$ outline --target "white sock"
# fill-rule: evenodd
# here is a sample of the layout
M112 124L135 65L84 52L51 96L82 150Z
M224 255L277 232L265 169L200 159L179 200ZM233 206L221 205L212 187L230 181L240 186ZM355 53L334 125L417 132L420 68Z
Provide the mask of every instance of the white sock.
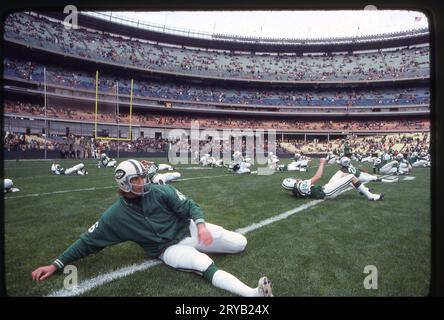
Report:
M234 276L222 270L219 270L214 273L212 280L212 283L214 286L228 291L239 296L252 297L259 296L258 288L252 288L246 285Z
M362 184L356 189L362 192L369 200L374 198L376 196L370 192L369 189Z

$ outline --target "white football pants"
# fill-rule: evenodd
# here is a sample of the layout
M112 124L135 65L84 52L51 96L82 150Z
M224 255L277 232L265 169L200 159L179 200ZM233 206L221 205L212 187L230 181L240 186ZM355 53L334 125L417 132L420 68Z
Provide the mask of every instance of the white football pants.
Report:
M174 168L170 165L166 164L159 164L158 167L158 171L163 171L167 170L172 171L173 169Z
M419 160L415 162L412 165L412 167L426 167L430 166L430 162L426 160Z
M112 160L110 161L109 161L106 167L108 168L116 166L117 162L116 160Z
M354 175L350 174L346 174L340 171L338 171L332 178L328 183L323 186L323 190L325 194L326 198L331 199L336 197L340 193L347 188L348 188L353 179ZM338 172L342 175L340 178ZM336 176L335 180L333 178Z
M82 163L79 164L65 170L65 175L69 175L73 173L78 173L76 172L84 168L84 164Z
M242 252L245 248L248 240L242 235L233 231L229 231L217 225L206 223L206 227L213 237L213 242L208 247L198 242L197 227L194 221L190 220L190 230L191 236L184 239L178 243L167 248L159 257L163 262L172 267L177 269L181 269L185 271L193 271L200 274L207 270L213 261L206 253L228 253L230 254Z
M393 175L397 173L398 169L395 165L397 165L398 162L396 160L392 160L394 161L389 162L382 167L380 169L380 173L384 175Z
M172 173L168 173L160 174L160 173L155 175L153 179L153 183L158 184L162 184L179 179L181 176L181 174L177 172L170 172Z

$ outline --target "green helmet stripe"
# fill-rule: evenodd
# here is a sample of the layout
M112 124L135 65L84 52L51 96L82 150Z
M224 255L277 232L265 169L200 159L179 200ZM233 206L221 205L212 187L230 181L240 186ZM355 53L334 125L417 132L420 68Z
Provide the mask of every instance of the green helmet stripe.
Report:
M129 159L131 160L128 160L135 168L138 175L142 174L143 172L142 173L139 167L136 162L136 161Z

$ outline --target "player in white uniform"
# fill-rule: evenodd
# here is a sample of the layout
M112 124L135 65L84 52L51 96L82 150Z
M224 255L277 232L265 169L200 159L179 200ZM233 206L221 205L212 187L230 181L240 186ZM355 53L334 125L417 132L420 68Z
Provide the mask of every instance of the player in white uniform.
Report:
M280 160L279 159L273 152L269 152L268 155L267 163L269 168L274 171L279 170L280 166L279 165Z
M304 172L308 170L308 166L311 159L307 157L303 156L302 156L298 153L296 153L294 157L294 161L286 165L278 165L278 168L277 166L278 171L299 171Z
M327 163L331 165L332 164L337 164L340 157L332 152L331 150L330 152L328 152L326 159Z
M382 200L384 196L383 194L374 194L366 187L352 174L342 172L342 176L322 186L318 185L314 185L322 176L326 160L321 158L319 167L315 175L311 179L304 180L297 178L286 178L282 183L282 187L286 190L292 191L294 196L300 198L309 197L307 198L322 199L326 198L330 199L334 198L347 188L352 184L355 189L366 196L369 200L374 201Z
M369 163L373 163L376 158L377 157L373 157L370 153L370 155L363 155L360 162L363 163L367 162Z
M402 153L398 153L397 157L396 155L396 159L398 162L398 170L397 174L400 175L405 175L410 173L412 169L412 165L405 159L403 154Z
M51 167L51 172L56 175L77 175L84 176L88 175L88 172L87 172L83 163L81 163L70 168L66 169L62 167L58 164L54 161Z
M417 151L413 151L408 160L410 162L411 166L415 168L418 167L431 167L430 156L425 153L418 154L418 152Z
M160 171L174 171L175 169L174 167L168 164L157 164L157 170Z
M4 188L4 193L12 192L10 193L18 192L21 190L13 186L13 181L10 179L5 179L3 180Z
M159 169L158 170L159 166L154 163L153 161L143 160L141 162L147 170L147 178L151 182L155 184L164 184L177 180L181 177L181 174L178 172L158 173Z
M332 176L328 183L330 183L343 176L343 173L347 173L355 175L356 178L358 178L359 182L364 183L372 181L376 181L378 182L382 181L378 176L369 174L369 173L364 172L354 167L351 163L351 159L345 156L341 158L339 165L340 165L340 169Z
M116 167L117 163L118 162L114 159L109 158L105 153L102 153L100 157L100 159L98 163L98 168L112 168Z
M250 168L251 164L246 161L250 159L244 159L240 151L236 151L233 155L233 160L229 166L229 170L232 170L234 173L239 174L250 174L251 172Z
M203 166L206 167L204 166L208 166L210 165L209 158L212 157L208 154L204 154L200 159L199 163Z

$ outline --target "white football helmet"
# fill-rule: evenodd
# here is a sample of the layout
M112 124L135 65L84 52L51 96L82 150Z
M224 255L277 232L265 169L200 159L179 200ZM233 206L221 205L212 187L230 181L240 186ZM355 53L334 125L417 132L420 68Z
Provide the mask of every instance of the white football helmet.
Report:
M4 179L4 189L7 190L12 188L13 187L13 183L11 179Z
M296 183L300 181L300 179L299 178L293 179L295 178L288 178L284 179L281 185L285 190L291 191L293 190Z
M396 157L398 161L401 161L404 157L402 153L398 153Z
M120 189L125 192L131 192L135 194L142 195L146 194L150 192L150 188L145 188L150 184L149 179L147 182L146 178L148 171L138 160L130 159L120 163L116 168L114 175L117 184ZM138 192L134 192L133 187L131 183L131 179L138 176L144 177L145 181L144 187L143 189L144 191L140 193Z
M341 158L340 163L341 166L344 167L348 168L350 166L351 162L350 158L344 156L344 157Z

